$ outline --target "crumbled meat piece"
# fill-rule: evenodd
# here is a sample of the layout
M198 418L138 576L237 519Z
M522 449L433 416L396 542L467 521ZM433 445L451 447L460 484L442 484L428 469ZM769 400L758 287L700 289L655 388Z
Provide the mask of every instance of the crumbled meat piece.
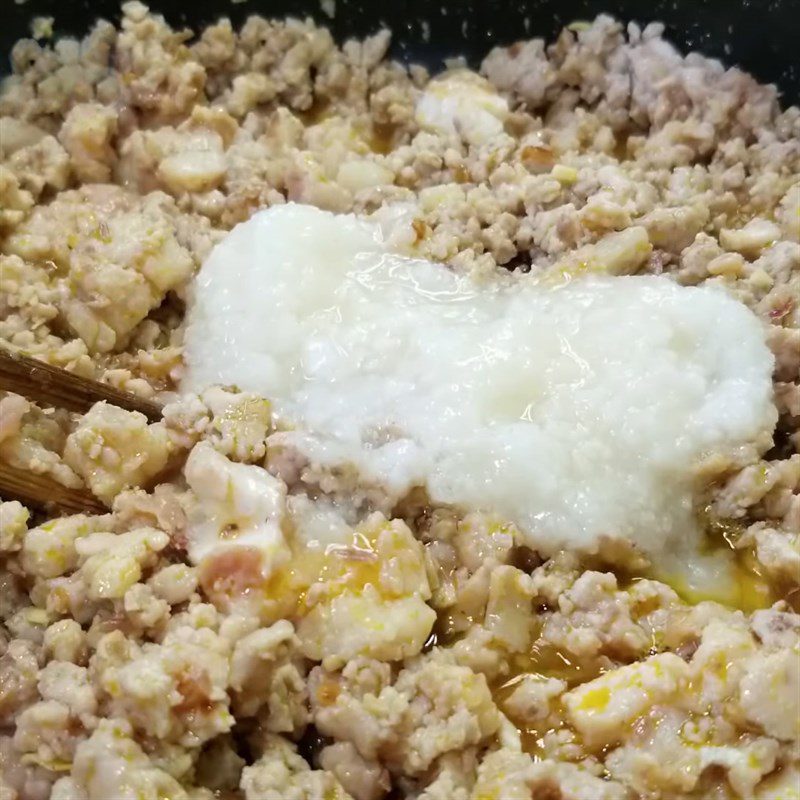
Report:
M167 433L162 423L149 424L143 414L124 410L103 401L93 406L66 440L63 459L77 473L83 477L94 494L110 504L122 489L147 483L165 468L170 454L170 448Z

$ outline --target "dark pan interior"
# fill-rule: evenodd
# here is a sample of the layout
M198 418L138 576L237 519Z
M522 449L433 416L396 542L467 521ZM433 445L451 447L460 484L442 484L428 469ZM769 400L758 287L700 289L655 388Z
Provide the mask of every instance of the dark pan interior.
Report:
M474 64L493 46L536 36L552 37L562 26L574 20L589 19L604 11L624 21L664 21L669 37L684 50L695 49L753 73L763 82L778 84L785 105L800 101L800 0L582 0L407 0L393 3L376 0L335 0L336 12L332 19L325 14L318 0L247 0L235 4L228 0L153 0L150 7L163 13L173 25L197 28L224 15L237 23L255 12L269 17L310 16L328 25L339 39L367 34L387 25L394 33L393 57L417 62L436 69L445 57L463 54ZM29 21L36 15L54 16L56 35L84 33L98 16L114 20L119 16L119 0L29 0L18 6L14 0L0 0L3 15L0 29L1 73L8 71L7 53L17 39L28 35Z

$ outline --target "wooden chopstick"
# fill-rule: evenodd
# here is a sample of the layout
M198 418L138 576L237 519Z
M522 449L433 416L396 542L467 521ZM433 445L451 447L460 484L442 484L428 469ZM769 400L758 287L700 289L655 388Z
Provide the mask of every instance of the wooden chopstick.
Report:
M162 418L162 409L158 403L77 375L29 357L0 348L0 390L12 392L44 405L85 413L94 403L104 400L116 406L143 414L152 422ZM79 513L100 514L107 513L107 508L87 490L81 490L65 487L51 477L16 468L0 460L0 496L4 499L16 499L28 505L44 510L54 510L70 514Z
M0 348L0 390L12 392L45 405L74 411L85 412L96 402L104 400L126 410L142 412L150 421L159 421L162 416L161 406L157 403L102 383L76 375L64 369L50 365L38 360Z
M67 514L85 513L90 514L106 514L108 510L103 503L88 491L66 487L47 475L42 475L16 468L0 460L0 495L4 500L15 499L26 505L45 511L55 510Z

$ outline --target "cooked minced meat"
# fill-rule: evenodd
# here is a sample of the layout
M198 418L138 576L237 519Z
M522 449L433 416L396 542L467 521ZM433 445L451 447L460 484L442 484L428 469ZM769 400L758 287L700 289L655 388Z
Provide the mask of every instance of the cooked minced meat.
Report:
M784 799L800 791L800 279L800 109L781 109L776 89L694 53L684 57L661 38L662 26L623 26L607 16L563 31L550 46L538 38L491 51L477 73L462 69L431 79L424 68L386 61L390 32L340 45L312 21L249 19L238 32L225 18L197 33L174 30L139 2L128 2L119 28L101 20L83 40L19 41L0 98L0 336L5 347L167 404L160 423L101 403L83 415L43 407L13 394L0 395L0 459L96 494L109 513L45 519L12 499L0 506L0 799L129 800L240 798L244 800L458 800ZM416 254L489 278L503 270L577 272L590 261L609 274L664 274L682 285L717 284L761 318L775 362L774 396L780 417L771 449L757 448L712 469L716 479L702 505L709 547L734 547L739 580L732 596L707 596L658 581L623 547L588 558L567 551L546 559L497 516L434 506L420 494L395 503L351 470L324 471L283 446L266 399L225 387L181 396L183 324L192 279L218 240L257 209L289 201L363 215L400 202L412 210ZM269 545L280 566L264 582L260 560ZM207 541L231 543L203 561Z

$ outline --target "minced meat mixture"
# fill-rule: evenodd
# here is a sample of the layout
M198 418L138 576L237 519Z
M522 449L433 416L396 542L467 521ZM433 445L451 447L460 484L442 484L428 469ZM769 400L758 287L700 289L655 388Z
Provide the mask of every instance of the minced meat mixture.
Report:
M0 400L0 459L94 493L110 509L106 515L46 519L12 499L0 505L0 792L1 800L345 800L623 800L669 798L788 800L800 794L800 226L800 109L781 110L775 89L694 53L683 57L661 38L661 26L625 27L607 16L570 26L550 45L538 38L491 51L476 74L457 63L437 82L423 68L386 61L389 31L340 45L312 21L249 19L237 32L225 18L197 33L174 30L139 2L128 2L119 28L101 20L83 40L19 41L0 98L0 338L7 347L166 404L162 422L100 403L81 417L6 393ZM707 597L653 580L623 552L589 562L567 552L547 560L522 545L515 528L487 515L433 507L417 496L391 508L353 473L326 473L276 445L268 401L227 387L179 397L183 319L192 277L217 240L255 210L288 200L365 214L395 203L412 204L418 253L463 270L603 270L614 274L663 273L684 286L710 282L724 287L761 317L775 359L774 390L780 418L772 449L746 463L713 466L722 475L702 507L710 547L734 547L740 574L734 598ZM259 549L234 544L240 531L259 542L280 541L280 569L262 580ZM204 541L232 540L212 559L201 560Z

